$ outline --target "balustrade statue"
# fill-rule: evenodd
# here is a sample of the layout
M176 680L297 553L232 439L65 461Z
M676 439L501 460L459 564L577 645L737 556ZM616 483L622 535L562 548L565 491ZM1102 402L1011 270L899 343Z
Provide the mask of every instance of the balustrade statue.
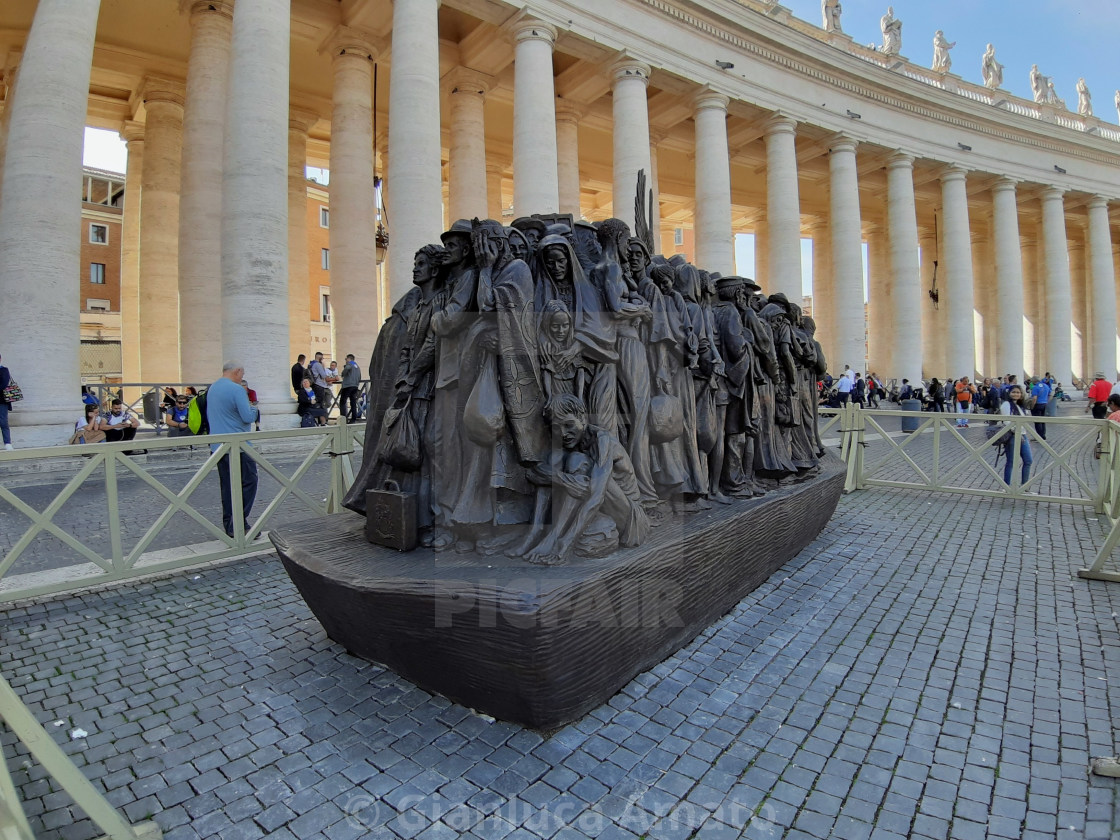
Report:
M1003 65L996 60L994 46L989 43L983 56L982 61L982 75L985 86L993 90L1000 88L1003 82Z
M842 10L840 0L821 0L822 19L822 27L827 32L834 32L838 33L842 32L840 18Z
M942 73L949 73L951 68L951 58L949 52L956 44L956 42L948 42L942 30L937 30L933 40L934 51L932 64L932 68L935 72Z
M893 7L888 7L886 14L882 17L880 22L883 41L880 51L888 55L899 55L901 51L902 39L902 21L894 16Z

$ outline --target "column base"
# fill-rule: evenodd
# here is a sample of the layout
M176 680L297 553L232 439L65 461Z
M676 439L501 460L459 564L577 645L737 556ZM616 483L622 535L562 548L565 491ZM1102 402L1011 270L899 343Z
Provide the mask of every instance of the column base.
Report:
M61 409L41 409L21 408L18 402L9 411L8 417L13 447L22 449L63 445L67 444L74 430L76 421L82 416L83 406L79 401L73 410Z
M299 427L300 421L299 415L295 413L296 404L294 400L288 400L275 403L259 402L258 407L261 413L260 425L261 431L273 431L290 429Z

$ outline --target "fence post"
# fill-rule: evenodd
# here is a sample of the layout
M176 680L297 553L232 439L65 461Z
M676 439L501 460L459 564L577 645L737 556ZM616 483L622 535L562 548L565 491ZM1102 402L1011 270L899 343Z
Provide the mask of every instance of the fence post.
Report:
M341 513L344 509L342 503L353 477L349 457L353 450L349 446L349 430L345 417L340 415L337 424L331 432L332 439L329 452L330 460L330 488L327 501L327 514Z

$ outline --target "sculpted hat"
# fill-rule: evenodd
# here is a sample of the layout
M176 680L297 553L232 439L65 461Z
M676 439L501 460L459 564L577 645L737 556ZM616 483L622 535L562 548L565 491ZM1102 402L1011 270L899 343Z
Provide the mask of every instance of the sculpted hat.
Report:
M472 223L466 219L459 219L453 223L450 229L441 234L441 241L446 243L449 237L460 235L470 238L472 234Z
M536 230L541 237L546 236L547 230L545 223L540 220L529 217L522 217L512 221L510 226L522 231L529 230Z
M748 281L745 278L737 276L722 276L717 279L715 285L718 290L723 290L729 288L736 288L746 285Z

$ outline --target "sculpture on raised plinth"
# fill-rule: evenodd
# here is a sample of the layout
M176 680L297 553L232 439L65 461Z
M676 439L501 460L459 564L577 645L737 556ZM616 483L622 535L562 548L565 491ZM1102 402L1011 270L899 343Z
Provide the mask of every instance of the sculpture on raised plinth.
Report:
M888 55L899 55L901 51L902 38L901 34L902 28L902 21L894 16L893 7L888 7L886 14L882 16L880 22L883 42L880 48L881 52Z
M840 0L821 0L822 20L822 27L827 32L842 32L840 21L841 12L842 12Z
M949 52L956 44L956 42L948 42L944 35L942 30L937 30L933 40L934 51L932 64L932 68L935 72L942 73L949 73L951 66L951 60Z
M982 75L985 86L993 90L998 89L1003 84L1003 65L996 60L994 46L989 43L983 56L982 61Z
M1085 80L1082 76L1078 81L1076 88L1078 95L1078 114L1083 117L1089 117L1093 116L1091 100L1091 96Z
M494 220L459 220L442 236L443 246L428 245L416 253L415 287L398 303L380 335L370 369L376 390L361 473L345 499L346 507L366 513L365 494L391 481L418 502L418 545L482 555L506 554L539 563L564 562L577 555L597 556L640 543L668 511L690 512L763 492L759 478L780 479L814 470L820 454L815 425L815 384L823 361L796 308L781 295L750 295L760 287L745 278L718 279L678 256L653 258L624 222L612 218L589 228L577 256L578 228L567 218L525 218L506 229Z
M1047 87L1045 100L1047 104L1053 105L1064 109L1068 109L1064 99L1058 96L1052 77L1047 77Z

